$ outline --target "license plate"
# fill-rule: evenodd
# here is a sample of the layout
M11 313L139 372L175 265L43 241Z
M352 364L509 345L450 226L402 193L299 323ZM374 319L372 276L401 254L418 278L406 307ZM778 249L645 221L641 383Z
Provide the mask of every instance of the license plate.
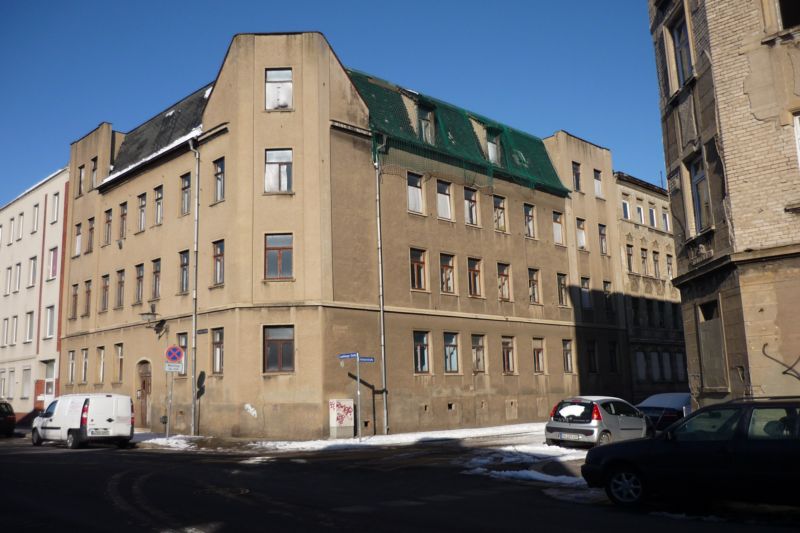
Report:
M92 431L92 435L96 435L101 436L110 434L108 429L101 428L99 429L95 429Z
M581 436L577 434L567 433L560 433L560 439L565 440L580 440Z

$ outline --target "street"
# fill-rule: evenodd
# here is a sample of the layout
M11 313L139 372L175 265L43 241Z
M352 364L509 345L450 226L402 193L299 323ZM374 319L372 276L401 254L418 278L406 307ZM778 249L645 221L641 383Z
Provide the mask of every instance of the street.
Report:
M767 511L757 506L718 506L698 514L662 505L633 513L613 507L600 492L582 488L565 488L538 482L519 482L465 474L463 463L482 449L454 441L402 447L267 455L164 451L138 448L124 450L98 445L78 450L52 445L35 448L22 437L0 440L0 486L4 487L0 521L3 531L31 531L45 528L70 531L335 531L369 527L387 531L517 531L534 527L561 531L625 531L672 532L677 526L684 531L725 532L787 531L796 527L800 513L793 510Z

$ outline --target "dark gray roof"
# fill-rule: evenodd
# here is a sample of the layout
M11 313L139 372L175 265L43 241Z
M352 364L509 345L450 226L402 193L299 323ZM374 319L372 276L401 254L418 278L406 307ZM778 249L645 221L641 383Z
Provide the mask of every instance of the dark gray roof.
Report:
M114 162L114 172L126 169L163 149L201 125L203 115L207 101L207 91L213 84L209 84L190 95L131 131L127 133Z

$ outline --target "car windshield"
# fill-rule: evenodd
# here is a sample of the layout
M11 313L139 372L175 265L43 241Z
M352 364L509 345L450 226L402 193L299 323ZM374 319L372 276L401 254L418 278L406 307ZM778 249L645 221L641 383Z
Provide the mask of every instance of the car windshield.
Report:
M0 414L4 415L13 414L13 411L10 405L5 403L0 403Z
M593 404L591 402L581 401L563 401L559 403L554 412L553 419L555 421L582 422L587 422L591 421L592 409Z

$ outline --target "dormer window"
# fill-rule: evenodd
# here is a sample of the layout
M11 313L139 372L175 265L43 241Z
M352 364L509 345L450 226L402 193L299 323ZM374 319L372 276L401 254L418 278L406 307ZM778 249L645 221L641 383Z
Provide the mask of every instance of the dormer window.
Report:
M418 107L418 130L420 139L424 142L431 145L435 144L434 125L434 114L432 110L422 107Z
M493 164L497 165L500 161L500 141L498 135L487 131L487 152L488 160Z

